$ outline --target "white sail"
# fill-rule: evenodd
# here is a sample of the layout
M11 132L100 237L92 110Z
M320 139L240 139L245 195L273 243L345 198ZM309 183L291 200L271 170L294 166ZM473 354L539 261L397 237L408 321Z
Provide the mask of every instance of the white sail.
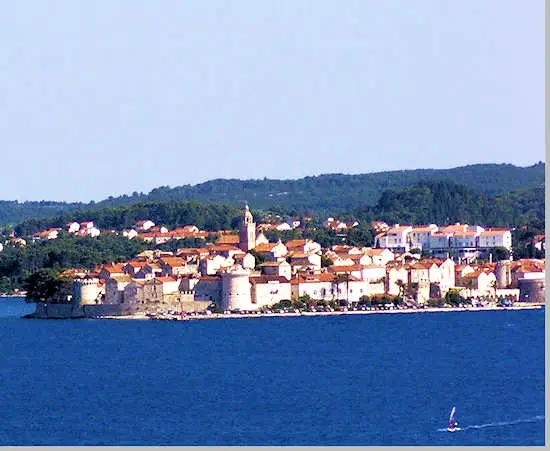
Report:
M449 422L455 421L454 420L454 416L456 409L453 405L450 415Z

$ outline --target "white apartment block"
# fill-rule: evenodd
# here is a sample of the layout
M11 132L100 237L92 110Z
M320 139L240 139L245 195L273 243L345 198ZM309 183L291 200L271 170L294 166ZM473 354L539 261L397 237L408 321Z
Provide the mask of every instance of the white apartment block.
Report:
M394 250L409 251L409 242L407 238L409 233L412 231L412 226L403 226L396 224L388 230L385 234L381 235L378 239L378 243L379 247Z
M511 249L512 245L511 231L507 229L490 229L486 230L480 226L457 223L439 228L435 223L427 226L406 226L396 224L385 232L378 235L376 240L378 247L396 251L407 251L414 248L431 251L433 255L444 256L451 252L460 257L468 258L477 256L480 251L498 247Z

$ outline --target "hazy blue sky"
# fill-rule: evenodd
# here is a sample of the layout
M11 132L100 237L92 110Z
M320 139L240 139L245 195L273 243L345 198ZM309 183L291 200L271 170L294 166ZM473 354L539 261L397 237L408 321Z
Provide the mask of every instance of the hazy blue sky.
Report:
M378 0L176 1L9 1L3 2L0 17L0 84L1 88L0 131L3 166L0 182L0 199L37 200L99 200L112 195L148 190L161 185L194 184L216 178L294 178L325 173L360 173L409 168L446 168L475 163L507 162L525 166L544 159L544 1L465 0L399 1Z

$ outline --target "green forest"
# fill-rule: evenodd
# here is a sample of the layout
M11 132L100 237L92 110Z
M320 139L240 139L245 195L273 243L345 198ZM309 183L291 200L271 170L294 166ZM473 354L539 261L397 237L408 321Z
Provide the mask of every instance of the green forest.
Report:
M8 293L16 289L21 289L25 286L25 282L28 277L41 269L51 269L57 271L70 268L92 268L98 264L110 262L118 262L130 259L148 247L142 240L129 240L121 236L79 237L64 234L57 239L41 241L22 247L16 247L6 246L0 254L0 293Z
M461 184L476 192L490 196L503 195L522 189L544 188L545 178L545 164L540 162L528 167L519 167L509 164L479 164L447 169L419 169L350 175L346 174L325 174L292 180L260 179L249 180L217 179L194 185L184 185L175 187L163 186L154 189L147 194L135 192L131 195L124 195L86 204L82 203L0 201L0 226L16 225L27 219L57 216L76 210L126 206L151 202L167 203L196 201L201 203L229 205L240 208L246 202L260 210L280 210L293 215L304 213L341 214L377 203L385 190L398 191L425 181L447 181Z

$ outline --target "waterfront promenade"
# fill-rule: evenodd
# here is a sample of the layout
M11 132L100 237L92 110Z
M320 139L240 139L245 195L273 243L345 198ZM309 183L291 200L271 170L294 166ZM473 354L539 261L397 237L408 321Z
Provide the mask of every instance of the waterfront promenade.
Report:
M284 312L263 312L233 313L214 313L208 314L204 313L186 314L182 315L176 314L148 315L144 313L139 313L134 315L118 316L102 316L101 319L132 320L167 320L178 321L224 319L255 318L278 317L325 316L388 314L432 313L479 311L542 309L545 303L516 303L511 306L503 307L492 304L484 306L444 307L404 308L361 310L325 311L299 311L291 310Z

